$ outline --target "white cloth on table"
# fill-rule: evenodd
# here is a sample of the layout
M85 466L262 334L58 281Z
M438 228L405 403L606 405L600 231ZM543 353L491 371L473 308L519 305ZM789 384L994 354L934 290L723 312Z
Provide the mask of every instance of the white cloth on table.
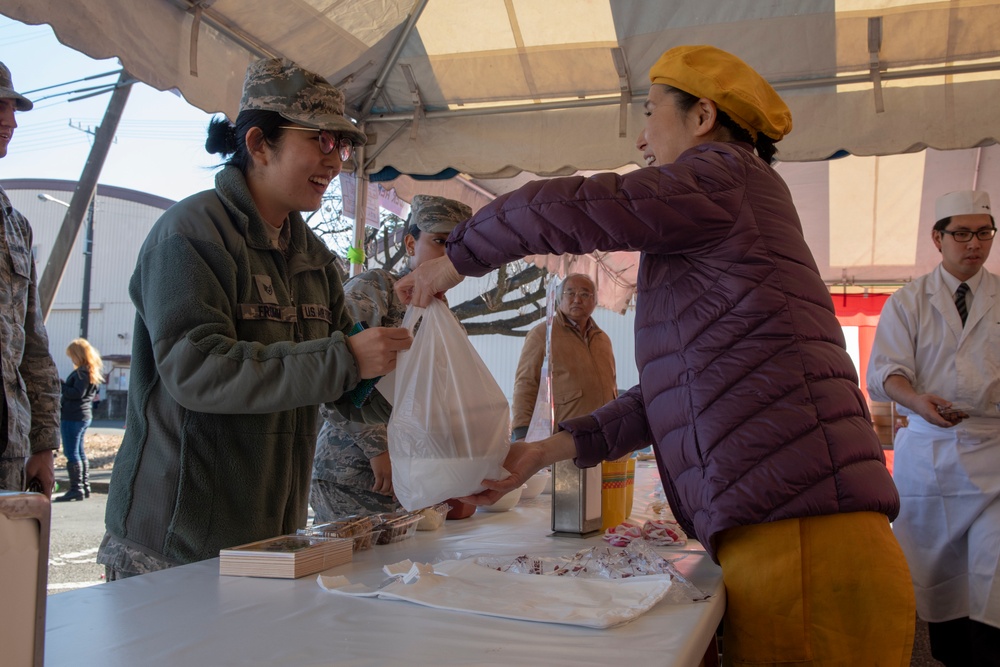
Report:
M432 564L411 564L405 574L395 574L395 578L375 589L351 583L343 576L319 576L319 585L334 594L408 601L430 607L521 620L575 625L593 628L608 628L627 623L649 610L666 595L671 585L670 575L654 575L618 580L605 580L510 574L477 565L469 560L450 560ZM387 566L385 570L391 574L401 571L401 567Z

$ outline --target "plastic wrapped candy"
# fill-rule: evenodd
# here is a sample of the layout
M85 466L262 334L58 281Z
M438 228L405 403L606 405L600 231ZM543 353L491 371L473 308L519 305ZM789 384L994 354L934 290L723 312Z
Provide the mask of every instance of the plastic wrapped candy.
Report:
M655 546L680 546L686 544L686 535L677 523L673 521L665 519L660 519L656 520L649 520L643 526L641 531L643 539Z
M634 521L627 520L606 530L603 539L612 546L617 547L624 547L631 543L633 540L643 538L642 526Z

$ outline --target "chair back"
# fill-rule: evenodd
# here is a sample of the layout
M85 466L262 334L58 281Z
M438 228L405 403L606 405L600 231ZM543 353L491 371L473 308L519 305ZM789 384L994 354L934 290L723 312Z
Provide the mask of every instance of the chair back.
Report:
M45 624L50 527L50 501L43 494L0 491L0 596L3 600L0 610L0 645L3 656L3 664L10 667L43 667L44 659Z

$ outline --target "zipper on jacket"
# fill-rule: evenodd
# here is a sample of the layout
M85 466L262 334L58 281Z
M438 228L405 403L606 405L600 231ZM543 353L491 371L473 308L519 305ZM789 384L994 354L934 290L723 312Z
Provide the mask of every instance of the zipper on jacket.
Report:
M288 291L290 306L295 309L296 317L293 323L293 333L294 343L303 342L304 338L300 325L300 320L298 316L296 295L294 286L289 273L287 260L282 252L276 249L271 251L277 255L278 259L275 263L282 275L282 279Z

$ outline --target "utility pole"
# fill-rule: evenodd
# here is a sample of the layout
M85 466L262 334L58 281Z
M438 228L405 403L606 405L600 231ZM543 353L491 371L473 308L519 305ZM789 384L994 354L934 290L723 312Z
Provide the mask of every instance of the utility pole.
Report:
M88 211L85 242L83 251L84 257L83 279L80 324L80 338L88 339L91 282L93 250L94 222L94 217L96 190L90 200Z
M94 234L94 219L96 196L97 192L96 187L89 203L83 251L84 260L82 294L81 299L80 338L88 339L91 284ZM79 124L75 125L71 121L70 126L90 135L96 140L97 131Z
M123 112L134 79L126 71L122 70L101 124L96 131L93 145L55 241L39 283L39 299L43 317L47 319L63 276L69 256L83 220L85 208L92 207L98 180ZM83 318L88 315L81 314L81 330L85 325ZM84 313L89 313L89 293L88 302L84 308ZM92 229L88 232L89 242L92 242ZM87 227L92 227L92 213Z

